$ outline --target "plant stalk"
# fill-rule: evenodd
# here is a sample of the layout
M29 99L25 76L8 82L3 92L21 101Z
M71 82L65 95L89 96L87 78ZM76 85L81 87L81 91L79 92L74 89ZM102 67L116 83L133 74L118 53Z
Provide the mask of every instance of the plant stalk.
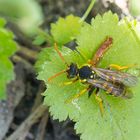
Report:
M91 10L92 9L94 4L96 0L91 0L91 1L86 11L82 17L80 21L81 22L85 21L85 20L89 14Z

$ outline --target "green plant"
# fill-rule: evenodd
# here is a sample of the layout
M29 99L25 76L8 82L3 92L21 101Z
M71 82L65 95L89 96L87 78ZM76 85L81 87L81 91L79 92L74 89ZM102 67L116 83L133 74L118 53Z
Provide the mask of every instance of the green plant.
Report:
M1 66L0 71L0 99L5 99L6 97L6 84L10 81L14 79L13 65L12 64L9 57L13 55L17 49L17 45L16 44L13 40L13 36L14 37L12 33L6 29L5 30L4 24L5 26L5 19L4 21L1 17L0 19L0 68Z
M44 49L40 54L36 66L39 72L38 78L44 81L48 89L42 94L45 96L44 103L50 107L50 112L54 119L58 119L61 121L65 120L68 116L72 120L76 122L75 127L76 131L81 134L81 139L86 140L94 140L92 139L104 140L109 139L122 140L126 139L129 140L133 139L138 140L140 136L139 133L139 120L140 114L138 110L139 102L139 91L140 87L139 84L132 89L134 96L131 100L127 100L106 95L104 91L100 92L101 96L104 100L105 112L103 117L101 117L98 104L93 96L89 98L87 92L84 95L68 104L65 101L81 91L86 86L80 82L73 84L65 86L59 86L63 83L69 81L65 73L55 78L49 83L48 78L67 68L64 62L63 62L55 51L52 44L52 47ZM97 15L95 19L93 18L90 25L84 21L73 24L73 31L75 29L74 33L69 33L69 27L72 19L68 23L69 16L62 20L62 18L58 20L56 24L52 26L51 32L54 39L59 45L59 48L68 64L74 62L80 66L84 64L93 57L97 49L107 36L113 37L113 44L112 46L103 57L98 66L105 69L110 64L126 65L137 64L136 66L126 71L138 76L138 70L140 66L140 61L139 63L140 56L139 37L139 33L137 29L140 27L138 22L134 21L129 21L129 19L125 18L120 21L119 20L116 14L112 14L111 12L106 12L103 16ZM84 55L86 59L84 60L77 52L65 47L63 47L65 43L69 42L73 39L75 39L77 43L77 49L80 53ZM79 18L72 16L73 20L74 21ZM77 24L79 24L79 28L77 28Z
M89 59L92 59L100 45L107 37L113 37L113 43L110 49L105 54L97 67L106 68L111 64L126 65L131 65L136 64L136 66L124 71L137 76L139 75L140 61L140 31L139 33L140 26L139 22L125 18L119 21L118 16L109 12L105 13L103 16L99 15L92 19L90 24L84 21L95 1L93 0L87 11L82 18L70 15L65 18L60 18L56 23L51 25L50 34L46 33L41 30L37 30L39 34L34 42L37 46L45 41L49 43L50 47L42 50L39 55L35 66L38 72L38 79L43 80L47 86L47 90L43 93L44 97L44 104L50 106L50 112L54 119L59 119L59 121L64 121L67 117L76 122L75 127L77 133L81 135L81 139L86 140L104 140L108 139L121 140L138 140L140 136L139 132L140 126L139 120L140 116L139 108L140 88L140 82L132 89L134 97L129 100L106 95L106 93L101 89L100 94L103 100L104 110L103 118L101 115L98 104L93 95L89 99L87 92L79 98L69 103L66 103L67 100L75 95L85 88L87 86L78 81L74 84L62 86L63 83L71 81L67 77L65 73L55 78L49 83L48 78L67 68L66 64L61 60L54 48L54 43L57 43L58 47L68 64L75 62L79 67L87 63ZM9 58L17 49L15 42L14 43L12 33L4 28L5 21L0 18L0 55L1 57L0 62L2 69L0 69L0 99L5 98L6 84L7 83L14 78L13 66L9 59ZM65 47L65 44L69 43L74 40L77 44L77 48L78 52ZM79 53L83 55L85 59L83 59Z

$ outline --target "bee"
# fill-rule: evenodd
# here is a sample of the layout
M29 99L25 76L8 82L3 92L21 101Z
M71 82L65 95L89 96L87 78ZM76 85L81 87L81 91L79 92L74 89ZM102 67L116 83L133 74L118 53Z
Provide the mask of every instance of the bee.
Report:
M100 46L98 50L96 52L92 60L91 60L89 64L86 64L80 67L75 63L72 62L70 65L67 64L64 58L58 49L56 43L55 45L55 49L62 60L63 61L66 63L67 67L67 69L60 72L53 76L48 79L48 81L50 81L57 76L66 72L68 79L71 79L71 81L64 84L67 85L71 84L79 80L84 84L86 84L88 85L86 89L83 89L80 93L69 99L68 98L68 102L72 101L72 100L77 98L84 94L84 93L88 91L89 98L92 94L94 90L95 92L95 96L98 101L100 106L100 110L103 115L103 109L102 100L99 96L99 90L101 89L105 91L110 95L117 97L122 97L128 99L132 98L133 95L129 88L136 85L138 81L137 77L131 74L119 71L122 69L126 69L130 67L129 66L125 66L121 67L122 66L114 65L114 66L120 70L115 70L99 68L98 69L97 65L105 53L110 47L111 43L112 45L113 39L110 37L108 37Z

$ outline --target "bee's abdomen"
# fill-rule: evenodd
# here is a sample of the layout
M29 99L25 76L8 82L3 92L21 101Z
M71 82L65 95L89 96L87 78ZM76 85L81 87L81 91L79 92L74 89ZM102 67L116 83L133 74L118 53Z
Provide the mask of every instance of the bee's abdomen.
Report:
M107 92L112 95L118 97L118 96L122 96L125 90L124 86L115 86L115 85L112 87L108 87Z

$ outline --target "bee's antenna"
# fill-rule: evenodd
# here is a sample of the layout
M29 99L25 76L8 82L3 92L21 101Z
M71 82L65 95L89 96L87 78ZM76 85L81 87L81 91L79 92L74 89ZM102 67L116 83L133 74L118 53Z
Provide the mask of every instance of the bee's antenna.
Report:
M63 62L68 66L67 62L66 61L61 52L60 52L56 43L54 43L54 48Z
M63 62L68 66L68 65L61 52L60 52L56 43L54 43L54 48ZM63 70L59 72L49 78L48 77L48 82L49 82L56 77L66 72L68 70Z
M66 70L63 70L59 72L49 78L48 77L48 82L49 82L56 77L66 72Z

